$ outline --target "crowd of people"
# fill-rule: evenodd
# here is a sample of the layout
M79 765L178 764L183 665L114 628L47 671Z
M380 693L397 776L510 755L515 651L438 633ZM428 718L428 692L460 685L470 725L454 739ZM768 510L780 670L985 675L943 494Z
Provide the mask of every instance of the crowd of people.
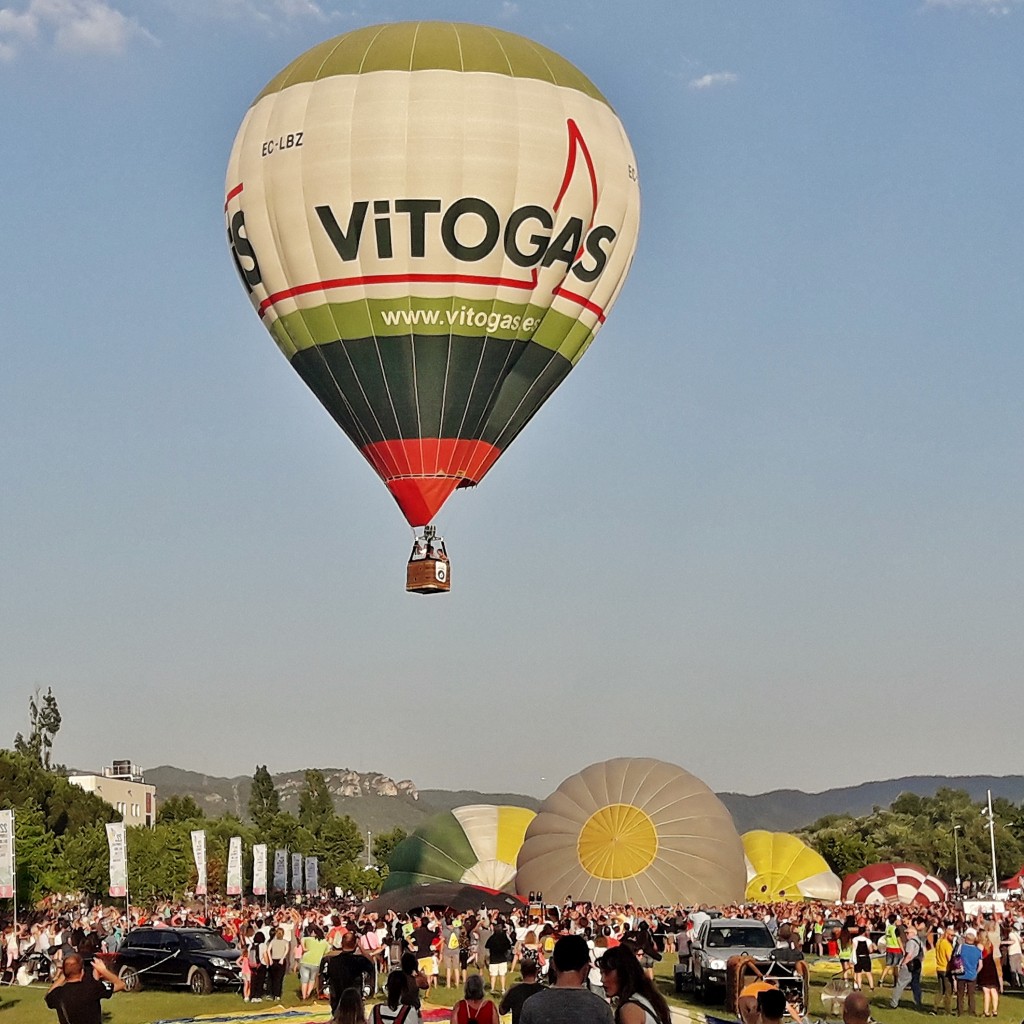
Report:
M850 906L811 902L688 908L597 907L589 904L523 908L508 914L496 911L363 914L360 901L327 899L296 905L218 904L208 910L198 905L162 904L149 908L87 907L57 903L3 929L0 968L11 981L27 958L42 954L58 965L57 990L98 953L116 953L130 927L206 926L239 949L244 1001L281 1000L286 977L296 972L302 1001L329 991L334 1019L342 1024L365 1021L370 997L382 997L370 1012L373 1024L417 1024L421 1007L436 987L461 989L462 997L451 1010L451 1024L497 1024L497 1016L511 1012L514 1024L542 1024L549 1020L668 1024L668 1008L652 979L657 961L683 962L700 921L714 915L762 919L781 945L801 954L835 957L842 980L854 994L891 984L890 1005L896 1006L908 988L917 1007L924 1008L921 983L924 952L934 950L936 990L933 1012L977 1014L976 993L981 990L983 1015L995 1017L1004 985L1024 986L1021 961L1024 906L1009 903L1005 914L967 915L960 903L934 904L918 909L890 905ZM756 1000L740 1011L745 1024L770 1024L776 1006ZM107 981L101 957L96 982ZM517 970L523 980L509 985Z

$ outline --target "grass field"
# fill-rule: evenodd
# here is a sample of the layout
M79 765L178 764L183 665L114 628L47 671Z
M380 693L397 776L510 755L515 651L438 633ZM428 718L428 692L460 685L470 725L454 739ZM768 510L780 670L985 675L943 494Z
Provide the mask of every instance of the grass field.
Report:
M235 1013L269 1011L272 1007L266 1002L255 1006L244 1004L237 992L216 992L208 996L197 996L185 991L153 989L132 993L118 993L105 1004L104 1024L151 1024L156 1021ZM26 988L0 987L0 1021L7 1024L56 1024L56 1015L46 1007L43 998L47 986L38 985ZM902 1007L896 1011L889 1008L890 989L877 989L872 999L872 1015L882 1024L920 1024L923 1015L914 1010L909 990L904 995ZM667 956L657 971L659 985L671 1004L686 1006L698 1012L705 1011L723 1013L722 1009L698 1003L687 997L678 997L672 991L672 958ZM835 961L822 961L812 965L811 1019L818 1020L824 1017L818 993L837 970ZM1004 994L1001 999L998 1020L1006 1024L1018 1024L1024 1015L1024 996L1015 992ZM305 1006L310 1009L310 1019L318 1015L322 1021L327 1004L300 1003L297 976L291 975L286 981L282 1006L289 1008ZM442 987L430 991L428 1005L451 1006L461 995L460 991ZM932 1007L935 989L933 973L926 961L924 989L926 1010ZM980 1017L981 993L976 997Z

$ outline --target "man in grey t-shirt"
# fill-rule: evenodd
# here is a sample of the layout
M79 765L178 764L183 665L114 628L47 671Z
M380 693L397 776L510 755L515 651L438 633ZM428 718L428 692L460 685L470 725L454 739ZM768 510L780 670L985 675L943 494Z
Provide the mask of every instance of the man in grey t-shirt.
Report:
M519 1024L613 1024L614 1019L610 1006L602 998L585 988L585 980L589 974L590 954L586 941L580 934L561 937L555 944L552 959L557 978L554 986L530 996L523 1005Z

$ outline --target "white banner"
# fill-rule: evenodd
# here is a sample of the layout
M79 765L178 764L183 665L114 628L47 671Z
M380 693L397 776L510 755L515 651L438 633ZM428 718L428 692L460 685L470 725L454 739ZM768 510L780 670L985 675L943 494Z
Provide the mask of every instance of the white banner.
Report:
M197 882L195 889L195 895L207 895L208 889L206 847L206 835L204 830L193 830L191 834L193 852L197 873Z
M15 894L14 834L14 819L13 810L0 810L0 898L13 899Z
M318 871L318 857L307 857L305 861L305 880L306 892L309 894L314 894L319 890Z
M242 891L242 841L240 836L230 837L228 853L226 895L239 895Z
M267 846L263 844L258 844L253 846L253 896L265 896L267 892Z
M291 859L291 887L294 892L299 893L303 892L303 855L300 853L293 853Z
M126 830L124 822L106 823L106 830L109 852L109 895L113 897L125 897L127 893L127 855Z
M286 892L288 883L287 874L288 867L287 860L288 851L285 849L276 849L274 856L273 881L273 888L275 891Z

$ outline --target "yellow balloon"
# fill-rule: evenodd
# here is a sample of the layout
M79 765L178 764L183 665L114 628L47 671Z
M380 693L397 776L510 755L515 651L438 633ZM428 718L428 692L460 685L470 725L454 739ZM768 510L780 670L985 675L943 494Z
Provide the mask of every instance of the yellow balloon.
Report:
M745 897L748 902L813 899L836 901L840 898L841 880L831 870L824 858L796 836L786 833L755 830L745 833L742 837L748 877Z

